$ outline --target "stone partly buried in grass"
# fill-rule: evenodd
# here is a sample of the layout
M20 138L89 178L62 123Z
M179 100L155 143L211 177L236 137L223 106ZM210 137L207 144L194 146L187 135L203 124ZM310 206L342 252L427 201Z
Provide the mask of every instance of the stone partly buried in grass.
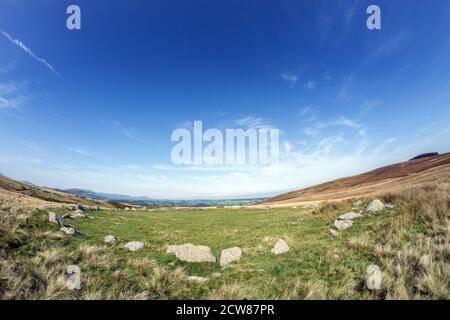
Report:
M138 251L144 248L144 244L141 242L136 241L133 241L126 243L124 247L126 249L133 252Z
M222 267L226 266L231 263L237 261L239 261L242 255L242 251L241 248L237 247L232 247L234 248L230 248L222 250L220 260L220 266Z
M353 220L358 218L363 217L362 214L353 212L349 212L344 214L338 217L339 220Z
M373 200L368 206L366 210L367 212L372 213L376 213L384 210L385 206L383 202L377 199L375 200Z
M381 288L382 278L383 275L381 270L379 266L375 265L369 265L367 269L366 270L366 285L369 290L378 290Z
M203 284L207 282L208 280L208 278L196 276L190 276L187 278L188 282L192 283Z
M81 288L81 272L80 268L76 265L69 265L66 270L66 288L70 290L80 290Z
M271 252L276 255L281 254L288 252L290 248L289 247L287 243L282 239L279 239L275 244Z
M171 254L175 254L178 259L182 261L191 262L216 262L216 259L211 250L208 246L198 245L194 245L190 243L179 245L170 245L167 249L166 253Z
M343 231L351 227L353 223L353 221L351 220L335 220L334 224L335 228L339 231Z
M104 242L107 244L114 244L116 240L115 236L111 235L108 235L104 237Z

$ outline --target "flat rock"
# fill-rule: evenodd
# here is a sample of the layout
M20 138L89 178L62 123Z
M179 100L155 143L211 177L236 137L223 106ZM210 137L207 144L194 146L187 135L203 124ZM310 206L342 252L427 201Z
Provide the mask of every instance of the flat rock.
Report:
M383 275L381 270L379 266L375 265L369 265L367 269L366 270L366 285L369 290L378 290L381 288L382 278Z
M188 282L193 283L203 284L207 282L208 280L208 278L196 276L190 276L187 278Z
M221 251L220 264L221 267L226 266L232 262L239 261L242 255L242 251L241 248L237 247L233 247L233 248L224 249Z
M339 231L343 231L351 227L353 223L353 221L351 220L335 220L334 224L335 228Z
M362 217L362 214L353 212L349 212L339 216L338 219L341 220L351 220Z
M366 210L367 211L371 213L376 213L381 211L384 210L385 206L380 200L376 199L377 200L373 200L368 206Z
M179 260L189 262L216 262L216 258L212 253L211 248L204 246L196 246L191 243L187 243L180 245L172 245L168 247L166 252L169 253L174 254Z
M144 248L144 244L141 242L136 241L132 241L125 244L124 248L128 249L130 251L134 252L140 250Z
M66 270L66 288L70 290L80 290L81 288L81 271L78 265L69 265Z
M85 216L84 211L80 210L76 210L73 214L70 214L70 218L75 219L86 218L86 214Z
M275 244L272 250L270 251L275 254L277 254L275 255L282 254L288 252L290 248L289 247L287 243L282 239L279 239Z
M108 235L104 237L104 242L108 244L114 244L116 240L115 236L111 235Z

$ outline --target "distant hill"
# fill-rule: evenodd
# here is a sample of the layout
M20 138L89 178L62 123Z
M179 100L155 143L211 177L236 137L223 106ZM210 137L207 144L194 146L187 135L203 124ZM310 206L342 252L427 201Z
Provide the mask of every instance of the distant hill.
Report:
M206 199L183 200L161 199L154 199L147 197L135 197L126 195L118 194L99 193L86 189L54 189L57 191L98 200L124 202L135 205L158 207L201 207L224 206L228 206L251 205L265 200L265 198L235 199L210 200Z
M315 204L327 201L334 201L369 196L388 192L404 190L403 189L435 182L441 180L450 180L450 153L439 155L432 154L424 154L408 161L387 166L362 174L351 177L343 178L311 187L279 195L262 202L261 205L280 206L286 206Z

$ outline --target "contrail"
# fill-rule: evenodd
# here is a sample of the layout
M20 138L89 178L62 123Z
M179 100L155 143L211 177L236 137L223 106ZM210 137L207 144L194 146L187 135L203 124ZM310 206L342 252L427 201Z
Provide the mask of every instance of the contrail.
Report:
M24 51L30 56L37 61L43 64L55 74L61 77L61 75L55 70L53 66L49 64L46 60L35 55L32 50L25 46L23 42L18 39L14 39L7 33L3 31L0 32L12 43L16 45Z

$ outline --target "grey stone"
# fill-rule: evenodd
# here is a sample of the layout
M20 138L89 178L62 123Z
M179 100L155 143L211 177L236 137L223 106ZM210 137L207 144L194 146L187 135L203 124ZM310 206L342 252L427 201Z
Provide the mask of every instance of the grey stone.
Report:
M105 235L104 241L105 243L110 244L114 244L116 240L116 238L112 235L107 235L106 237Z
M221 251L220 264L222 267L227 265L232 262L239 261L242 255L242 249L238 247L234 247L232 248L225 249Z
M80 290L81 288L81 271L78 265L69 265L66 270L66 288L72 290Z
M125 244L124 248L128 249L128 250L133 252L138 251L144 248L144 244L141 242L136 241L132 241Z
M353 221L351 220L335 220L334 225L338 231L343 231L351 227L353 223Z
M362 217L362 214L353 212L349 212L339 216L338 219L341 220L354 220L354 219Z
M178 259L182 261L191 262L216 262L216 259L212 253L211 249L209 247L201 245L194 245L190 243L179 245L172 245L168 247L166 252L170 254L175 254Z
M368 206L366 210L367 211L371 213L376 213L381 211L384 210L385 206L384 205L380 200L376 199L377 200L373 200Z
M187 278L188 282L192 283L203 284L207 282L208 280L208 278L196 276L190 276Z
M276 255L285 253L289 251L290 249L288 245L283 239L279 239L275 244L272 250L270 251L275 254L277 254Z
M375 265L369 265L367 269L366 270L366 285L369 290L378 290L381 288L382 278L383 274L379 266Z
M76 231L74 228L70 227L63 227L59 230L65 233L66 234L71 235L75 235Z

